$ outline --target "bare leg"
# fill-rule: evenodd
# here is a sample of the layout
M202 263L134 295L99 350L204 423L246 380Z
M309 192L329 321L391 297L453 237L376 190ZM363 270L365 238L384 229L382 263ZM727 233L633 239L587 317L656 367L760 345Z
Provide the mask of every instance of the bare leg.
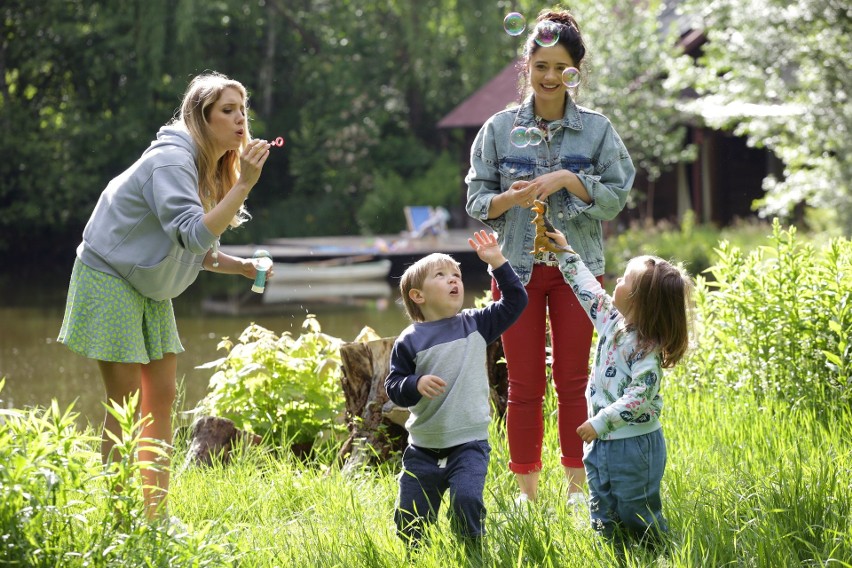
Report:
M528 500L533 501L537 500L537 490L540 473L540 471L536 471L528 474L515 474L521 493L527 495Z
M152 418L142 429L142 437L162 441L164 450L170 450L172 442L171 413L176 396L176 379L177 359L175 354L169 353L161 359L142 366L141 381L141 397L140 408L142 416L148 416ZM164 512L169 484L170 472L170 459L151 450L149 446L143 444L138 451L140 461L154 463L157 467L142 469L143 492L148 516L153 518L160 512Z
M574 468L564 467L565 475L568 482L568 490L569 494L574 493L583 493L585 490L584 486L585 486L586 477L584 468Z
M140 390L141 365L137 363L121 363L98 361L100 371L106 392L107 404L114 402L122 404L133 394ZM120 438L121 430L117 420L107 411L104 421L101 446L102 460L105 465L110 461L120 461L121 457L113 452L114 442L107 434L109 432Z
M169 447L172 441L171 424L171 411L176 395L176 355L169 353L160 360L152 361L148 364L99 362L100 368L108 399L120 403L136 391L140 391L140 411L142 416L151 416L141 431L141 437L163 441ZM138 451L140 461L157 464L157 468L143 468L141 472L146 513L150 517L155 517L160 506L165 504L169 481L168 461L144 445ZM107 431L120 435L118 423L108 412L104 424L104 432L102 440L102 456L105 463L110 459L116 461L120 457L112 455L113 443L106 434Z

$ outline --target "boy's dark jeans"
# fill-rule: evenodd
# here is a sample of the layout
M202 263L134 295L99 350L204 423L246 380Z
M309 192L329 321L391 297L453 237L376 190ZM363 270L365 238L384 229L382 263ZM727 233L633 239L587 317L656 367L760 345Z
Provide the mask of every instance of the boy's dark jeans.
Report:
M399 537L412 546L416 546L422 540L424 525L436 522L443 494L449 489L450 518L454 528L462 537L478 539L484 532L483 526L486 513L483 495L491 448L487 440L478 440L450 448L436 450L408 445L403 454L403 468L399 478L399 493L397 507L394 515Z

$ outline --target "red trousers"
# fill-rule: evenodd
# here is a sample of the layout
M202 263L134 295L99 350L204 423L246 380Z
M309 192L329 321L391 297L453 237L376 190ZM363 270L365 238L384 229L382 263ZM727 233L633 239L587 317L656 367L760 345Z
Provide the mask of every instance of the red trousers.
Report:
M565 282L559 268L543 265L534 265L530 281L526 287L529 299L522 316L501 336L508 369L508 392L507 429L510 457L509 469L514 473L526 474L542 470L543 404L547 380L546 371L546 323L549 318L552 350L552 376L558 403L558 426L562 466L582 469L583 445L575 429L587 419L585 392L588 379L590 352L593 328L591 322L571 289ZM491 291L495 299L499 298L499 291L492 280Z

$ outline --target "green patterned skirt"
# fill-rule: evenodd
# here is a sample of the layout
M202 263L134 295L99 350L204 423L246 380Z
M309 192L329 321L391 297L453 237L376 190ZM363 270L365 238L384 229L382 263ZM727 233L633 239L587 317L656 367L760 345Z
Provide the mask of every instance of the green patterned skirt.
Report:
M57 340L77 353L96 360L147 364L151 361L162 359L165 353L180 353L184 351L179 338L171 300L155 301L141 295L124 279L94 270L81 262L78 257L72 271L63 323Z

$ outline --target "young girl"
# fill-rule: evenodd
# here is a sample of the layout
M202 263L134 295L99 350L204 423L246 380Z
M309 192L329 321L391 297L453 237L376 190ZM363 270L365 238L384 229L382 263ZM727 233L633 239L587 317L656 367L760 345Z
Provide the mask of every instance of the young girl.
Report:
M662 511L660 487L666 461L666 447L659 418L663 404L660 392L663 368L670 368L682 358L687 349L692 280L683 270L657 257L642 256L631 259L610 298L576 253L562 253L551 243L551 251L559 253L559 265L565 281L570 285L596 329L599 337L592 371L586 391L589 418L576 429L584 443L584 462L589 490L592 527L603 536L621 543L625 537L654 542L668 529ZM568 243L561 231L546 232L558 246L566 247Z

